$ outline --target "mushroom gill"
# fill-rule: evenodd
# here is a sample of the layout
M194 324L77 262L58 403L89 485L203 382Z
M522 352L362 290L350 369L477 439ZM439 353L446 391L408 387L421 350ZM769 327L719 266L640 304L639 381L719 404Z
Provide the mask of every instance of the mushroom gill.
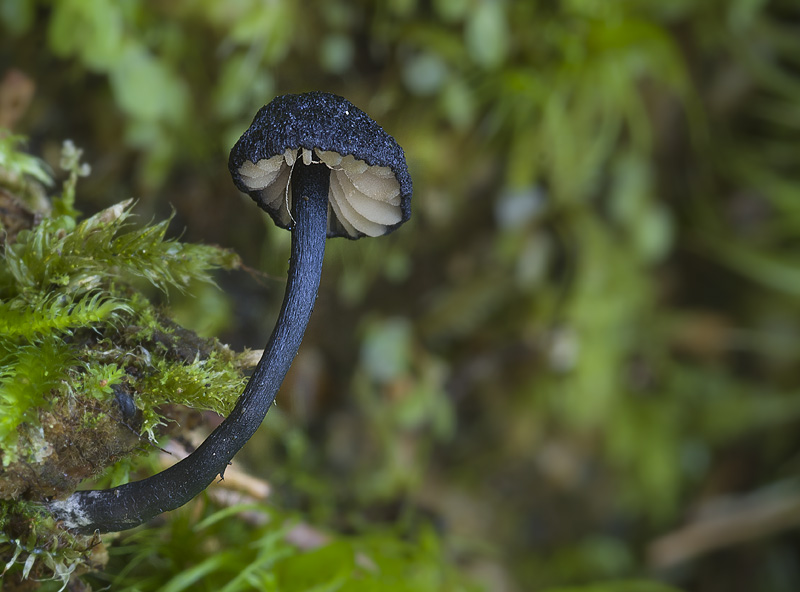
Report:
M390 226L397 224L402 218L400 184L391 168L384 166L371 166L351 155L342 156L338 152L301 148L297 149L287 149L284 153L254 162L246 160L239 169L243 184L249 189L260 192L259 200L264 207L276 213L284 224L289 224L292 199L291 173L297 159L301 157L305 164L322 163L332 170L329 194L329 229L335 225L341 226L350 237L355 238L363 235L375 237L385 234Z

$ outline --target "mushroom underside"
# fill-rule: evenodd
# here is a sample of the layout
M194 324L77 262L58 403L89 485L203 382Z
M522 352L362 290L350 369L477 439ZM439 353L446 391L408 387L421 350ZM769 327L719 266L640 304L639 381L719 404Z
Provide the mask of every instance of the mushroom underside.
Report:
M239 169L242 181L247 188L258 193L259 205L273 213L282 224L288 225L291 220L292 192L291 177L294 166L299 157L306 165L313 164L324 165L331 169L328 212L328 232L343 230L351 237L355 238L363 235L378 236L385 234L390 227L400 222L402 217L400 185L391 167L371 166L351 155L343 156L333 151L325 151L318 148L287 149L284 153L254 162L246 160Z

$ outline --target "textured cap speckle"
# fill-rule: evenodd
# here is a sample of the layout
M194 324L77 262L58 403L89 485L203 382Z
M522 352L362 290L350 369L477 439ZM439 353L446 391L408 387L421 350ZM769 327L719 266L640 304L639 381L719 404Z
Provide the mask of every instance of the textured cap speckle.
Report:
M403 151L396 141L365 113L340 96L321 92L310 93L280 96L258 111L251 125L232 149L229 160L229 169L236 186L251 197L271 215L276 224L284 228L290 228L291 176L293 165L298 158L332 168L329 213L328 236L344 236L351 238L389 233L409 219L412 186Z

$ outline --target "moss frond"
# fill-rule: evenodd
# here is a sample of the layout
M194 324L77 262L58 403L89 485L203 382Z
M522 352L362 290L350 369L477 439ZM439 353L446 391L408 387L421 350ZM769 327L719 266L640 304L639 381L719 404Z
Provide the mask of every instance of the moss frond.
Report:
M153 372L142 380L142 398L144 402L144 424L142 430L152 437L154 428L161 423L161 417L155 410L155 403L166 401L198 409L208 410L223 414L229 412L239 394L246 384L246 380L227 359L213 351L206 359L197 358L192 364L175 364L163 359L154 361Z
M45 219L36 229L20 232L16 243L7 247L5 277L0 276L0 286L15 289L20 293L45 290L53 286L62 288L66 293L83 294L114 282L129 283L138 280L145 280L165 292L169 287L184 289L194 280L211 281L208 269L216 267L234 268L239 265L239 258L231 252L210 246L186 244L164 238L170 220L139 228L131 228L128 223L134 200L129 200L106 209L79 223L72 230L73 219L66 216Z
M126 373L124 368L114 363L108 364L85 364L78 376L74 377L77 391L98 399L103 399L111 396L114 391L114 386L121 384L125 381Z
M70 347L54 336L47 336L35 343L15 348L6 354L0 365L0 445L3 450L3 465L6 466L17 458L17 429L24 422L38 424L37 409L45 404L50 392L61 387L63 381L67 380L67 371L75 362L75 357Z
M52 174L46 164L40 159L22 152L19 147L25 139L21 136L3 133L0 136L0 167L12 181L17 181L25 176L31 177L46 185L53 185Z
M83 151L75 146L71 140L65 140L63 144L61 158L59 163L61 168L69 173L68 177L63 183L61 196L56 196L53 200L53 211L56 216L64 215L70 218L77 218L79 212L74 208L77 182L80 177L85 177L89 175L91 170L87 163L81 163L81 159Z
M131 314L132 308L121 300L107 297L101 293L97 293L92 296L77 301L65 295L51 296L45 295L42 302L29 302L19 296L6 302L0 301L0 332L4 339L21 338L32 341L37 336L49 333L69 333L75 328L91 326L100 323L114 322L122 314Z

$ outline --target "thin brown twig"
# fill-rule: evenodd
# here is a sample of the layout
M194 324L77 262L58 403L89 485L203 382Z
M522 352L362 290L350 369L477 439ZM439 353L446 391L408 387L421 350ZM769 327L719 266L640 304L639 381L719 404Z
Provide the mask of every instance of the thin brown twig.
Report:
M719 510L684 526L653 541L648 548L649 565L656 569L666 569L691 560L710 552L765 538L800 525L800 493L795 489L790 492L778 495L757 493L724 501L718 504Z

